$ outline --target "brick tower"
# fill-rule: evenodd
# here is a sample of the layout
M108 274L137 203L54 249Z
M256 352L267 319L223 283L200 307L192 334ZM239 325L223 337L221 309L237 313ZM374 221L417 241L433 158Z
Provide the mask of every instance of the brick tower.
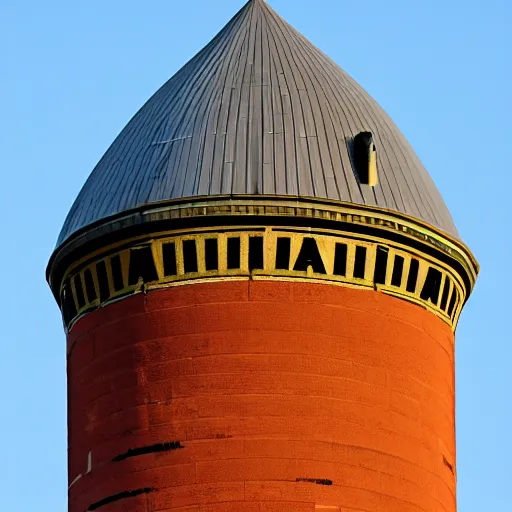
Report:
M69 213L48 268L48 280L62 312L67 336L69 422L69 512L198 512L454 512L457 506L454 412L454 333L459 316L475 282L479 266L459 236L444 202L423 166L392 121L358 84L274 12L263 0L250 0L226 27L143 106L114 142L90 176Z

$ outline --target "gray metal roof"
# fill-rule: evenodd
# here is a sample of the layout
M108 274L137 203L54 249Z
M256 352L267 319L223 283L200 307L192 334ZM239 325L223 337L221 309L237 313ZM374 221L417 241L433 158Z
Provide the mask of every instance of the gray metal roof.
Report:
M260 194L326 198L359 204L377 206L407 214L425 221L457 237L457 231L450 214L433 181L397 127L377 103L337 65L282 19L262 0L250 0L219 34L160 89L131 120L104 155L86 182L68 215L59 238L58 245L78 230L104 218L147 204L171 199L220 194ZM375 187L359 184L353 169L348 148L354 136L363 131L372 131L377 146L379 182Z

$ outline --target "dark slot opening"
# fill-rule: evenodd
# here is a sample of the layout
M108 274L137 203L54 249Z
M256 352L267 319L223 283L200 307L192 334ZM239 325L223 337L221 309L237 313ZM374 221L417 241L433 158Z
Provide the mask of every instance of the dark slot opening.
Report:
M448 314L451 318L452 317L456 304L458 300L458 295L457 290L454 286L452 295L451 297L449 306L448 310Z
M419 270L419 261L415 259L411 260L406 289L410 293L415 293L416 291L417 282Z
M449 462L445 456L443 456L443 462L445 466L447 466L452 473L453 474L455 473L453 465Z
M283 237L278 237L277 241L276 254L276 269L289 270L290 263L291 243L291 239Z
M130 449L126 452L113 458L112 461L115 462L119 462L125 460L129 458L140 456L152 453L157 453L176 450L184 448L179 441L177 442L172 442L162 443L150 446L142 447L140 448Z
M355 262L354 269L354 273L353 277L358 278L364 279L365 275L367 248L365 247L356 246Z
M113 282L115 292L116 291L121 291L124 287L121 260L119 255L114 255L111 259L111 263Z
M61 296L61 309L64 322L65 325L67 326L72 319L73 318L70 313L70 310L68 302L67 291L63 289Z
M353 158L356 172L361 184L369 184L369 169L370 155L373 145L373 137L371 132L362 132L355 136L353 146Z
M183 243L184 270L185 273L193 273L198 272L197 253L196 244L196 240L184 240Z
M155 489L147 488L131 491L127 491L110 496L95 503L89 506L88 511L93 511L98 509L109 504L125 499L139 496L144 494L148 494L155 491Z
M374 284L385 284L386 280L387 267L388 261L388 255L389 251L386 247L378 246L377 248L375 269L374 276Z
M63 307L62 309L63 313L64 321L66 325L77 315L77 311L74 299L70 287L69 281L63 286L62 303Z
M249 270L260 270L264 269L264 237L249 237Z
M96 290L94 284L93 277L90 269L86 269L84 273L84 277L86 293L87 294L88 302L91 303L97 299L97 295Z
M396 287L400 287L402 282L404 263L404 257L397 255L395 255L394 262L391 285Z
M241 259L240 251L241 243L239 237L235 237L231 238L228 238L227 243L227 269L240 269Z
M158 280L158 275L154 261L151 246L137 248L130 251L129 277L128 282L129 286L133 286L137 284L140 277L146 283Z
M177 275L177 267L176 254L175 243L173 242L171 243L163 244L162 248L163 252L164 272L165 276L173 276Z
M206 271L218 270L218 242L217 238L205 239L205 267Z
M84 307L86 303L81 279L79 274L78 274L73 278L78 306L79 310L80 309Z
M444 311L446 311L446 307L447 307L451 282L448 276L447 276L445 280L441 302L440 308Z
M335 275L342 276L346 276L347 262L347 245L342 243L336 243L335 250L334 270L333 273Z
M110 296L110 292L109 287L107 270L105 261L101 261L96 264L96 269L99 287L100 295L100 300L102 303L107 300Z
M298 478L297 477L296 482L301 483L301 482L312 483L319 485L329 486L333 485L333 481L329 479L325 479L305 478Z
M440 290L442 278L442 273L438 270L432 267L430 267L428 271L426 279L422 290L420 294L421 299L426 301L430 300L433 304L437 305L439 300Z
M302 245L293 270L296 271L307 271L308 267L311 265L313 272L324 274L326 273L324 264L315 239L311 237L305 237L303 240Z

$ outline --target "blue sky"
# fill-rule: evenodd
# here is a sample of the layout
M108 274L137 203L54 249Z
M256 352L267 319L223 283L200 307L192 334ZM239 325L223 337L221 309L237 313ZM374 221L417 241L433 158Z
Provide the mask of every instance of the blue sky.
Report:
M244 3L239 0L144 0L74 0L3 0L0 4L0 145L2 160L0 179L3 211L1 264L4 286L0 298L4 370L0 374L2 405L0 428L4 443L0 471L1 508L14 512L55 512L67 509L65 341L59 313L44 279L45 267L66 214L86 177L126 122L154 91L200 49ZM365 0L270 0L271 6L343 67L377 99L404 132L437 183L465 240L480 261L483 270L475 292L463 315L457 334L457 420L459 511L509 510L510 460L511 389L510 274L511 245L506 212L510 206L511 74L510 67L512 4L509 0Z

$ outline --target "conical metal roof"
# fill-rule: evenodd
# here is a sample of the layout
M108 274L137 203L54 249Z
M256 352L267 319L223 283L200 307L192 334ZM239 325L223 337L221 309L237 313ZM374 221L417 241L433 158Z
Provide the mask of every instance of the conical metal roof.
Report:
M157 202L179 198L233 194L282 195L333 199L357 204L375 206L411 215L457 237L457 231L447 207L427 172L397 127L377 103L337 65L282 19L262 0L250 0L219 34L160 89L131 120L102 158L83 187L66 220L59 238L59 245L77 231L95 222L131 209ZM357 134L366 131L372 132L377 150L378 184L373 187L359 183L350 154L350 143Z

